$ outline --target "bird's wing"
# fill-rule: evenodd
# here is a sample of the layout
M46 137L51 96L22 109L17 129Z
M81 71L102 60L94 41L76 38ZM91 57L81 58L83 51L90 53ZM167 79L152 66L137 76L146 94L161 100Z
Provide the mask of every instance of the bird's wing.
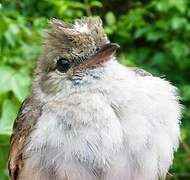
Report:
M134 67L130 68L137 74L141 76L152 76L152 74L148 72L143 69Z
M16 180L23 166L23 156L22 158L23 148L24 148L27 136L29 135L37 120L41 113L41 105L36 102L34 103L32 99L33 98L28 97L22 104L20 110L16 119L13 126L13 132L10 141L9 154L8 161L8 165L9 173L11 180Z

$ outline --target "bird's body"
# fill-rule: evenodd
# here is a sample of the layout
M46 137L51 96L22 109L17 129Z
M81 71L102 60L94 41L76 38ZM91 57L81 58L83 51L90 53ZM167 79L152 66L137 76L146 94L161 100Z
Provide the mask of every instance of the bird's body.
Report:
M179 131L180 107L176 93L176 89L166 81L157 77L149 76L142 76L131 69L119 64L113 57L106 62L101 66L90 68L66 81L61 81L52 72L51 79L43 78L44 84L40 84L38 75L33 84L32 94L23 105L15 125L15 130L12 139L9 160L9 166L12 179L25 180L116 180L157 180L161 177L165 177L172 162L173 158L173 152L178 147ZM50 88L50 84L57 84L54 88Z

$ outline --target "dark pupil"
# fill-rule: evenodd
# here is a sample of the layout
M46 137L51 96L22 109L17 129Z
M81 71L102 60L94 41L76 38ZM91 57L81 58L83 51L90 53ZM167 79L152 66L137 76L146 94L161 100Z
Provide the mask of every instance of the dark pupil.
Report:
M56 67L58 71L63 72L67 72L70 67L70 63L67 59L63 58L60 58L57 62L57 63Z
M100 47L98 45L96 48L96 52L100 50Z

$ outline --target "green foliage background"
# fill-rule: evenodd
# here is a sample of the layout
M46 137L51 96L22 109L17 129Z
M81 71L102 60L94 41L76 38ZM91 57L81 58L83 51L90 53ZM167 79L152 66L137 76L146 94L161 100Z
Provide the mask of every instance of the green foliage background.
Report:
M139 66L149 71L155 75L163 77L169 80L178 87L182 98L182 102L185 106L181 132L182 142L179 150L176 154L174 164L170 172L173 176L167 179L190 179L190 88L190 0L105 0L101 1L97 0L23 0L0 0L0 179L4 180L8 178L8 173L6 167L9 139L11 132L12 124L16 116L19 106L29 92L36 60L41 50L40 42L44 33L44 29L47 28L47 20L52 17L62 18L67 22L82 16L97 15L101 16L104 22L105 30L109 36L112 42L116 42L122 46L117 55L120 62L129 66Z

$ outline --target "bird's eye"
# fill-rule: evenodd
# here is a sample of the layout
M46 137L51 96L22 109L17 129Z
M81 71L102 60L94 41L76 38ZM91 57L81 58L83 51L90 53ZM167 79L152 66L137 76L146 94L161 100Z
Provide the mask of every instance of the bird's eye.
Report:
M68 71L70 67L70 63L68 59L61 57L60 57L57 62L56 67L56 69L60 72L64 73Z
M96 52L100 50L100 47L98 45L96 48Z

